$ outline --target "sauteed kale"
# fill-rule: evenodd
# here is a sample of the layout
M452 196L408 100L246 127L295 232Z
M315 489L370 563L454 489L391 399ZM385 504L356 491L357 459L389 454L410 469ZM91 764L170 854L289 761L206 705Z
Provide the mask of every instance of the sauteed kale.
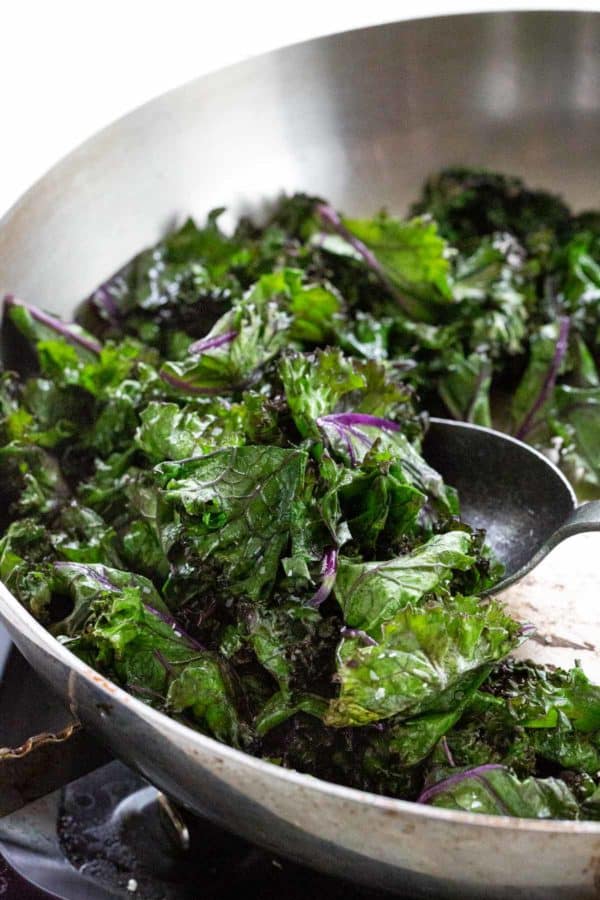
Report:
M479 534L460 518L459 497L420 456L427 411L506 429L552 452L585 491L600 485L600 213L574 216L557 196L528 190L517 178L455 168L431 179L407 220L382 213L366 220L345 219L320 198L298 195L280 200L265 227L244 218L230 237L219 228L219 209L201 227L190 221L127 265L82 305L77 324L63 322L12 297L5 302L5 326L19 373L8 369L1 375L1 468L5 516L0 547L0 577L26 607L77 655L143 700L209 735L273 762L358 788L449 808L531 817L600 818L600 692L577 667L568 673L508 659L529 632L486 592L502 571Z

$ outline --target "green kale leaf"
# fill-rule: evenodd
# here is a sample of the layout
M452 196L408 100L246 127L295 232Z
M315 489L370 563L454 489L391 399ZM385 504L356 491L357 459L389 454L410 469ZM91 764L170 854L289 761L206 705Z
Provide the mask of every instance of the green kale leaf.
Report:
M545 819L575 819L579 817L579 806L573 793L562 780L554 778L529 778L521 781L505 767L493 763L454 774L426 789L421 795L419 802L443 808L475 813Z
M385 561L367 562L356 562L340 557L334 591L343 613L345 622L352 628L358 628L376 636L382 623L390 620L408 604L417 604L424 596L448 588L454 571L468 569L475 563L475 557L471 555L471 536L465 531L452 531L431 538L411 553Z
M181 408L174 402L152 402L140 413L140 422L135 435L135 442L154 464L166 460L179 460L204 454L226 446L236 446L244 442L241 430L243 421L240 408L220 400L212 400L204 406L189 404Z
M475 597L457 597L431 602L419 607L407 604L379 627L376 639L362 633L344 638L338 649L338 675L341 685L339 696L331 702L326 722L334 726L361 725L399 715L405 719L433 708L450 710L460 704L467 692L473 689L473 681L483 680L493 664L506 656L520 641L519 624L510 619L497 601L484 602Z
M164 549L171 559L181 553L194 559L199 566L209 558L221 567L230 590L256 599L271 587L276 576L280 558L289 538L292 503L302 483L307 456L303 451L273 447L247 446L218 451L192 460L162 463L155 470L161 489L161 499L164 507L161 514L161 537Z

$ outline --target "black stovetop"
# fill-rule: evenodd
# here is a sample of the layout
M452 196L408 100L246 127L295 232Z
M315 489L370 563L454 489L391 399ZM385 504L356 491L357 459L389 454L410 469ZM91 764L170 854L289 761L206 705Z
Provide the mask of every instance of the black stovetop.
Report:
M327 900L375 900L383 895L316 873L261 850L203 820L174 808L168 799L118 761L111 759L90 736L77 743L77 753L88 753L99 765L89 774L0 820L0 897L4 900L39 900L48 896L74 900L105 900L122 897L137 900L223 900L258 897L262 900L306 900L307 895ZM18 746L32 734L53 730L66 719L63 705L38 678L0 630L0 746ZM69 746L65 745L65 772L69 772Z

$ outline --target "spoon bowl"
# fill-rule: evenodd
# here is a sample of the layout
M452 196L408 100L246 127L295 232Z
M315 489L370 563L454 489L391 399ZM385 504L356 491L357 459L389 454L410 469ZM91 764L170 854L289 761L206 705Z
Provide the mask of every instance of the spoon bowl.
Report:
M559 542L576 533L600 530L600 501L594 501L578 506L575 494L568 480L547 457L530 446L510 436L492 429L444 419L432 418L423 446L424 455L428 463L438 470L446 482L458 490L461 506L461 517L473 527L486 529L488 542L505 568L504 577L491 589L494 593L504 589L532 570Z

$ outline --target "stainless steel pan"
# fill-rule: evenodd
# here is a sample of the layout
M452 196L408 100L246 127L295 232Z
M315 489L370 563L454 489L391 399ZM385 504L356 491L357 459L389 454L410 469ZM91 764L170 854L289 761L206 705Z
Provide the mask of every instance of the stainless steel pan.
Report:
M60 163L24 196L0 223L0 288L66 315L94 286L186 212L202 216L210 207L228 203L233 216L286 189L321 193L351 213L367 213L382 204L402 211L428 173L450 163L477 164L522 174L534 184L556 189L577 206L600 203L600 15L571 13L512 13L453 17L407 22L343 34L278 51L206 77L157 99L103 131ZM0 587L0 614L26 658L68 701L73 712L120 756L180 802L256 842L330 872L422 897L583 898L600 894L600 824L526 821L441 811L339 787L253 759L182 726L131 697L80 662L37 625L5 588ZM584 589L595 588L595 577L580 588L586 561L599 552L598 535L560 559L560 565L520 587L512 602L525 609L542 590L547 628L561 628ZM592 619L580 648L594 661L591 627L599 616L582 610Z

